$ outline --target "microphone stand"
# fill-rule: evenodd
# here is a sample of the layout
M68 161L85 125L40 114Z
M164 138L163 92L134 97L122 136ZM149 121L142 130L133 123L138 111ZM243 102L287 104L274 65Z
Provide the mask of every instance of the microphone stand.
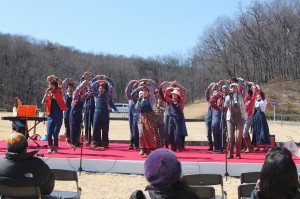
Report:
M87 117L88 121L88 125L87 134L88 132L87 139L88 139L87 142L89 145L90 147L91 143L91 118L92 120L91 115L91 106L88 110L88 119Z
M228 138L228 134L227 127L224 127L224 120L225 114L224 109L225 99L225 95L223 98L221 120L222 139L222 147L225 154L225 174L224 174L226 178L226 182L227 180L228 175L229 177L228 170L228 165L227 152L228 154L227 148L227 144L226 142ZM226 117L225 120L226 122ZM225 140L224 138L225 135Z
M84 126L82 122L81 124L81 134L79 134L78 135L76 144L74 148L74 152L75 151L79 142L80 135L81 135L81 145L80 158L80 162L78 170L80 173L81 176L81 171L83 171L82 167L82 163L83 149L83 138Z
M81 171L83 171L82 166L82 162L83 148L83 131L84 127L85 126L81 125L81 147L80 158L80 162L78 170L80 173L81 176Z

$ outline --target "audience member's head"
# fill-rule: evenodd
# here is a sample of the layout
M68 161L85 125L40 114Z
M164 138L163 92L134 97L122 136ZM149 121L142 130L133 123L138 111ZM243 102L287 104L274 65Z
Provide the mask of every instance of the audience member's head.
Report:
M260 177L259 190L258 194L260 198L280 199L285 198L294 198L297 194L298 178L296 165L292 159L290 154L287 149L275 148L269 152L266 156L265 161L262 168Z
M7 150L8 152L17 153L25 153L27 151L27 147L28 145L27 140L24 135L20 133L14 132L7 138L6 142L7 146Z
M181 174L181 164L173 151L166 149L158 149L148 155L148 156L145 162L144 167L145 177L147 180L151 185L162 184L173 184L179 181Z
M270 155L274 153L281 152L285 154L292 159L292 153L287 149L283 147L274 147L276 148L272 148L266 155L265 159Z
M181 164L174 152L168 149L161 148L154 151L148 155L146 160L144 164L144 175L146 179L150 184L145 189L145 191L139 190L134 191L131 195L129 199L142 199L149 198L144 195L149 195L153 198L159 198L174 199L172 198L181 199L187 199L185 198L193 199L197 199L199 198L192 188L187 185L180 179L182 170L181 168Z
M0 158L0 180L0 184L9 186L13 185L17 185L21 187L25 187L33 185L39 186L42 197L40 198L45 198L45 195L49 195L53 191L55 182L54 176L49 167L45 162L38 158L33 156L38 152L38 150L27 152L28 145L27 140L24 135L20 133L14 132L6 139L7 150L5 158ZM2 198L8 198L3 196ZM29 197L32 198L37 198L35 197Z
M18 106L23 104L22 98L21 100L19 97L15 97L13 101L13 107L19 108L18 107Z

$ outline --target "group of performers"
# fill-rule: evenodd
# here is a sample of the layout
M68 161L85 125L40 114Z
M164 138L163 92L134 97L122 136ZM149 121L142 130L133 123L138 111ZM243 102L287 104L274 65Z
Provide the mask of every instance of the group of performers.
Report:
M66 140L67 140L69 146L74 148L82 145L79 139L81 132L82 122L84 122L84 126L86 145L92 149L103 150L108 148L109 142L108 131L109 133L109 111L110 107L114 108L117 112L117 109L114 105L112 98L114 90L114 82L108 77L104 75L98 75L94 77L92 73L87 71L81 76L79 85L73 78L66 78L64 81L53 75L47 77L48 87L45 92L42 102L46 107L47 123L47 140L49 149L47 153L57 153L58 145L58 137L64 118Z
M228 151L227 158L233 158L234 150L234 145L236 148L236 158L241 159L241 152L248 153L254 150L253 146L257 146L256 151L260 151L259 146L265 146L264 150L267 151L270 143L270 136L268 124L264 113L267 105L267 101L261 88L253 82L246 81L240 78L233 78L230 80L222 80L216 83L214 82L209 85L205 92L205 96L208 104L208 108L205 120L207 137L209 148L208 150L217 153L223 153L226 148L226 140L228 136ZM253 131L252 142L250 136L250 127ZM244 143L244 149L242 149L242 143ZM211 92L213 96L209 96ZM214 142L212 141L212 137L214 138Z
M85 140L85 145L95 150L106 150L109 145L109 112L112 107L117 113L118 111L113 102L114 84L112 79L104 75L94 75L88 71L81 76L79 84L72 78L66 78L64 81L53 75L47 77L48 87L45 92L42 102L46 108L47 122L47 129L48 153L58 153L59 133L64 120L66 140L71 148L75 148L82 145L79 138L84 128ZM234 148L236 146L236 158L241 158L241 152L248 153L254 150L253 146L257 146L257 151L261 145L270 145L270 137L268 125L264 114L267 103L265 96L261 88L253 82L246 81L240 78L234 78L211 83L205 91L205 95L208 105L207 113L205 119L207 138L209 150L215 153L223 153L227 148L226 141L228 137L228 158L233 158ZM185 138L187 132L183 110L187 93L185 88L176 81L165 81L159 85L151 79L143 79L139 80L131 80L126 87L125 92L129 105L130 149L136 149L142 155L146 156L152 151L162 147L169 148L173 151L180 152L185 149ZM14 101L14 114L18 106L23 102L17 97ZM12 127L21 132L25 130L21 120L19 125ZM250 127L253 131L252 142L250 136ZM245 148L241 150L243 142Z
M181 152L184 148L184 139L187 133L183 111L186 95L186 89L177 82L176 81L172 82L165 81L159 87L157 83L150 79L142 79L140 80L133 80L129 82L125 90L129 105L130 142L129 149L133 149L134 145L136 150L140 151L140 155L146 156L154 150L158 148L164 147L168 148L170 144L171 150Z

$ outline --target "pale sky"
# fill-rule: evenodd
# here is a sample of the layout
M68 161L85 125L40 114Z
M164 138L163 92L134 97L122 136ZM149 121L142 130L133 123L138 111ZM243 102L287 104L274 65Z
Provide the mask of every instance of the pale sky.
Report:
M37 40L45 40L85 52L130 56L140 56L145 58L150 57L178 53L186 53L192 49L207 26L212 25L218 17L226 16L233 17L238 11L239 4L243 7L248 6L252 0L142 0L35 0L0 0L1 7L0 18L0 33L7 34L29 36Z

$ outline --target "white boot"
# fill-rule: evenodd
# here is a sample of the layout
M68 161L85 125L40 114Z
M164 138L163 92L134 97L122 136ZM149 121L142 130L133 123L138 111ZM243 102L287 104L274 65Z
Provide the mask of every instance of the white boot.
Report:
M54 146L49 146L49 148L47 152L49 154L53 153Z

